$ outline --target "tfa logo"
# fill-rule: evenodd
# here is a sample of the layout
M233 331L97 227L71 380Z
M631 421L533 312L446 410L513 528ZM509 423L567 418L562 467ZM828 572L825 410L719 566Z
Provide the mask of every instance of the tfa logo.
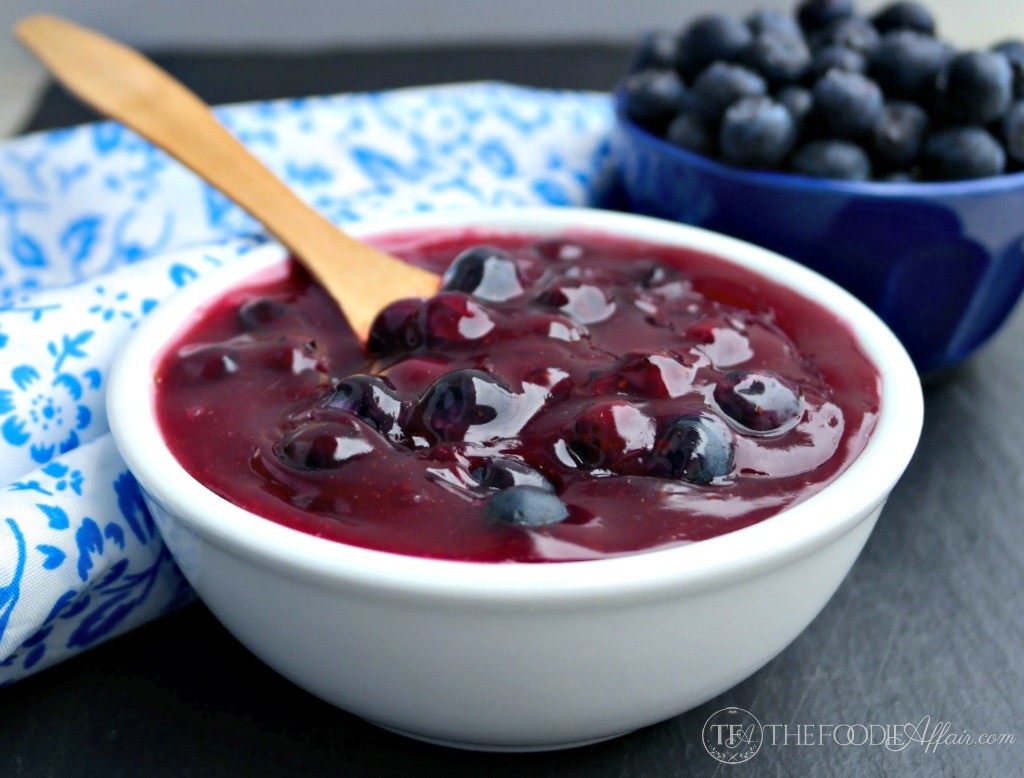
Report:
M761 746L763 738L762 726L756 717L748 711L740 708L730 707L718 711L711 715L703 727L702 736L704 747L712 757L725 764L737 764L748 761L757 753Z

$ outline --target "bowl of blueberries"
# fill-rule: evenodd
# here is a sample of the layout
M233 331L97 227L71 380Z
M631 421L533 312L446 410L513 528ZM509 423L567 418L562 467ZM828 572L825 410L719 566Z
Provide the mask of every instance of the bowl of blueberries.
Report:
M805 267L749 243L675 222L599 210L518 208L427 213L360 225L354 234L399 257L442 274L436 295L389 304L360 343L327 293L278 245L268 244L192 283L147 316L120 352L107 386L111 431L177 564L214 615L259 658L304 689L375 724L422 740L479 750L524 751L571 747L617 736L699 705L747 677L788 645L824 607L856 559L916 446L924 414L921 386L912 361L888 328L854 296Z
M842 285L871 307L895 332L923 374L935 373L963 362L994 334L1014 307L1024 287L1024 40L1007 39L986 50L959 50L938 36L934 16L919 2L895 2L868 16L859 14L852 0L803 0L792 14L761 10L742 20L722 15L700 16L676 34L652 34L638 44L629 72L616 90L617 124L613 141L628 209L707 228L765 246L810 267Z

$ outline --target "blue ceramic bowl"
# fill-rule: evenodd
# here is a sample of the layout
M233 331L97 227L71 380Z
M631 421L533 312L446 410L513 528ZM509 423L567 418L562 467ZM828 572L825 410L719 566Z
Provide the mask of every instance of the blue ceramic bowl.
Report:
M1005 321L1024 289L1024 173L960 182L926 183L848 182L734 168L681 149L646 131L624 118L620 93L613 147L619 165L625 204L630 210L707 228L758 244L799 261L847 288L876 312L903 342L920 372L930 373L961 363L987 341Z

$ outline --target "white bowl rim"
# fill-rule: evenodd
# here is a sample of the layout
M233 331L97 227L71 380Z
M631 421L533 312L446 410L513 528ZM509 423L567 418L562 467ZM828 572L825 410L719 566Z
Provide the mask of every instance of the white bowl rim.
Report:
M881 409L867 447L833 483L804 501L754 525L707 540L597 560L544 563L486 563L422 558L363 548L311 536L252 513L211 492L183 469L164 442L154 414L152 368L170 338L205 305L248 277L282 263L288 252L274 242L189 284L151 312L123 345L109 377L107 410L115 443L144 490L195 534L220 547L270 566L280 573L336 588L355 584L402 596L453 597L466 601L586 603L685 590L700 590L771 570L807 555L851 530L884 501L909 462L916 447L923 422L923 399L918 375L903 347L876 315L852 295L810 269L754 245L702 229L644 216L581 208L472 208L408 215L347 227L356 236L382 235L429 228L454 229L478 227L541 234L580 229L692 248L750 268L829 307L852 331L881 377Z

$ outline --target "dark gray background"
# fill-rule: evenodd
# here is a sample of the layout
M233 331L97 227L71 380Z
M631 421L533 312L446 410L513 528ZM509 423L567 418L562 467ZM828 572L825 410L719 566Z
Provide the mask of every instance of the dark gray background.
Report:
M788 649L751 678L695 711L611 742L568 752L521 756L472 754L428 746L383 732L296 689L259 663L198 604L0 692L0 776L437 775L547 776L868 775L1024 775L1024 320L1024 310L1018 310L1009 325L968 366L928 382L922 444L853 571L821 615ZM609 89L624 67L627 52L617 47L479 47L302 56L166 55L157 58L211 103L488 78L549 87ZM1013 733L1015 745L940 746L933 753L914 743L898 754L877 746L766 746L746 765L726 767L715 762L701 747L701 727L710 714L726 705L747 708L766 724L900 724L924 718L950 722L952 733ZM49 89L27 130L63 126L94 118L57 89Z

